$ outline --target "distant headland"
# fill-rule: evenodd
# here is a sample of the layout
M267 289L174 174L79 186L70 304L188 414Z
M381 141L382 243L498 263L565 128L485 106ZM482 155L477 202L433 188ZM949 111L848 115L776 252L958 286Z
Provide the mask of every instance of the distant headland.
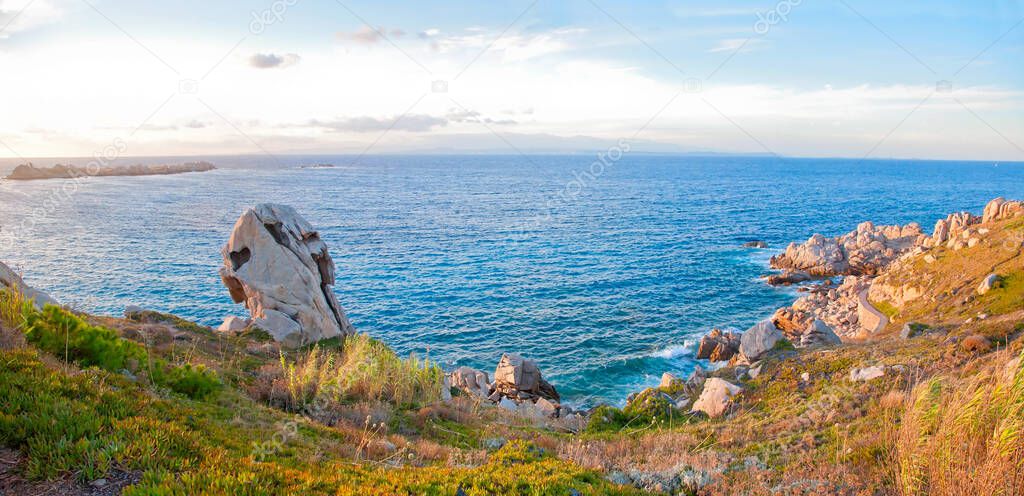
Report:
M39 168L30 163L18 165L6 179L15 180L66 179L93 176L132 176L165 175L209 171L217 168L209 162L202 161L178 164L146 165L109 166L94 169L89 167L79 167L71 165L58 164L48 168Z

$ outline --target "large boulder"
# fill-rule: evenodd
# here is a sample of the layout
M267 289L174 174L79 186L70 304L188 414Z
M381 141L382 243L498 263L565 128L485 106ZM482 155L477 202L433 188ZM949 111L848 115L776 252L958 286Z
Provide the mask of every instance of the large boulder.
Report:
M245 211L237 221L229 239L222 251L224 265L220 270L220 277L236 303L243 303L250 312L254 325L266 331L278 341L290 346L297 346L328 338L353 334L354 330L333 292L335 280L335 267L326 245L320 238L316 230L291 207L277 204L261 204Z
M747 363L751 363L757 360L774 347L779 340L783 339L783 335L775 326L771 320L765 320L760 322L745 332L741 337L739 350L741 356L745 359Z
M534 400L538 398L544 398L556 402L560 402L560 397L553 386L544 380L536 363L515 354L503 354L494 373L494 389L497 394L517 400Z
M726 413L732 404L735 396L742 392L742 388L719 378L709 378L705 381L703 390L700 396L694 404L691 411L696 412L702 412L713 418L718 417Z
M37 290L25 284L21 277L4 263L0 262L0 287L13 290L23 295L26 300L31 300L37 309L41 309L45 304L59 305L59 303L44 292Z

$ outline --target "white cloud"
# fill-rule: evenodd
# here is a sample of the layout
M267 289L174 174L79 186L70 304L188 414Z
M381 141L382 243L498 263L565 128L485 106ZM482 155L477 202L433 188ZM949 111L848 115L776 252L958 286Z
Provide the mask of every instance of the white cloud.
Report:
M63 15L63 10L55 5L51 0L0 0L0 39L8 38L17 33L27 31L55 21Z

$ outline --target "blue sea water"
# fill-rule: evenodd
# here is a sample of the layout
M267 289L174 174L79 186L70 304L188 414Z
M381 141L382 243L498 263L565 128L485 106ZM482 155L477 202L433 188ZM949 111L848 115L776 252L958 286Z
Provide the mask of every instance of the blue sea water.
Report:
M759 281L770 255L817 232L839 235L865 219L887 224L916 221L929 231L936 220L958 209L978 212L993 196L1024 198L1024 163L759 158L633 155L597 168L593 156L402 156L342 157L279 157L277 163L243 156L210 159L223 168L213 172L172 176L91 178L74 188L67 180L0 183L0 259L24 273L28 282L81 309L117 315L129 304L170 312L216 327L226 314L245 315L242 306L233 304L218 277L220 250L240 212L259 201L291 204L321 231L338 267L337 294L355 326L405 353L425 354L449 368L465 364L491 371L502 352L517 352L536 360L565 399L578 404L621 403L628 392L657 383L662 371L685 376L693 369L696 341L712 327L745 329L795 297L790 290L771 288ZM767 240L769 250L740 248L744 240ZM298 164L333 162L333 169L299 169Z

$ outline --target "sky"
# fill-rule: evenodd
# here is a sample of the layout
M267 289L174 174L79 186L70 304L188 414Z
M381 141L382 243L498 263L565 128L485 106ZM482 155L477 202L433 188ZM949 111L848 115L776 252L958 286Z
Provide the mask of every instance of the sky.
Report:
M168 2L115 0L0 0L0 158L94 156L112 148L127 156L347 153L532 153L603 150L628 142L636 151L751 153L820 157L1024 160L1024 1L749 0L737 2L570 0L399 2L340 0L237 0Z

